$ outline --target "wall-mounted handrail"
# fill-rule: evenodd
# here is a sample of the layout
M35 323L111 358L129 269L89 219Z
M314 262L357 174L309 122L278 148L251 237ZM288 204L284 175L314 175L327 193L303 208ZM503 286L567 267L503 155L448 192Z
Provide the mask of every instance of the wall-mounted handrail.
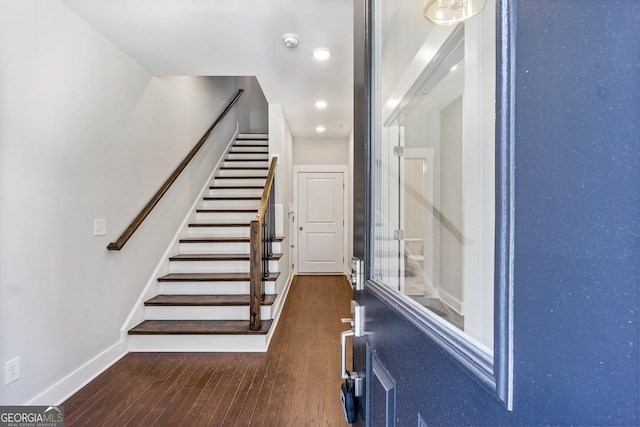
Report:
M272 246L273 239L275 236L275 222L274 187L275 170L278 158L274 156L271 161L260 203L255 219L251 221L250 228L250 330L255 331L261 329L261 318L260 313L261 303L264 297L263 286L264 279L269 277L269 259L273 255Z
M130 224L116 241L111 243L107 247L108 250L121 250L126 243L135 232L171 186L204 144L212 132L236 103L244 91L243 89L239 89L237 93L213 123L183 160L151 199Z

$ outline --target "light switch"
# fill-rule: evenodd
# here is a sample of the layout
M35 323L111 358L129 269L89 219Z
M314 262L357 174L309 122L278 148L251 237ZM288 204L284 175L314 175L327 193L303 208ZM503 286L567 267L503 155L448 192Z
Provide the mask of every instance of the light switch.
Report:
M106 235L106 219L94 219L94 236L101 236Z

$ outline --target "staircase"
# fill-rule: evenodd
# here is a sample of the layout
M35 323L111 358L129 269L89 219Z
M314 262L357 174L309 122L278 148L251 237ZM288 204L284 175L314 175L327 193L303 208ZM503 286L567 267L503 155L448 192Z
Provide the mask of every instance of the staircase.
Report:
M265 351L268 344L268 335L274 316L272 310L277 299L278 261L281 256L281 237L274 241L273 254L269 260L269 275L263 279L264 293L260 313L262 319L260 331L249 331L249 303L250 299L249 278L250 247L249 240L250 221L255 218L268 171L269 159L267 134L239 134L214 177L195 214L195 222L188 224L186 236L179 241L179 253L169 258L169 273L157 279L157 295L144 302L144 321L129 331L129 351Z

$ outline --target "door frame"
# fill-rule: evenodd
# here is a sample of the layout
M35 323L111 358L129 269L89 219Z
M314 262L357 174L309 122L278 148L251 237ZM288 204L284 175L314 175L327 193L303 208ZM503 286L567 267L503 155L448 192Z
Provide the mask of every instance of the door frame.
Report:
M348 177L349 165L294 165L293 172L293 195L294 217L291 223L291 245L294 250L291 253L294 274L298 274L298 269L299 265L298 261L299 257L298 236L298 215L299 211L298 182L300 173L343 173L343 223L343 255L344 259L343 266L343 273L349 275L348 266L349 262L348 257L348 239L349 234L347 229L348 225L349 199Z

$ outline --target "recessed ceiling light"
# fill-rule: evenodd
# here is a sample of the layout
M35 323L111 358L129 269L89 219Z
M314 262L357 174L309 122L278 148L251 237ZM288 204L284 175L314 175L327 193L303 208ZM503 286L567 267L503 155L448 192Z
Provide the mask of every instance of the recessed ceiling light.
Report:
M324 132L326 130L324 126L317 126L316 129L317 132L320 133Z
M320 109L326 108L327 106L327 102L323 100L318 100L317 102L316 100L315 106Z
M450 71L453 72L457 70L458 66L458 64L455 65L450 68Z
M331 53L329 49L321 47L312 50L313 54L313 55L316 60L323 61L328 59L331 55Z

